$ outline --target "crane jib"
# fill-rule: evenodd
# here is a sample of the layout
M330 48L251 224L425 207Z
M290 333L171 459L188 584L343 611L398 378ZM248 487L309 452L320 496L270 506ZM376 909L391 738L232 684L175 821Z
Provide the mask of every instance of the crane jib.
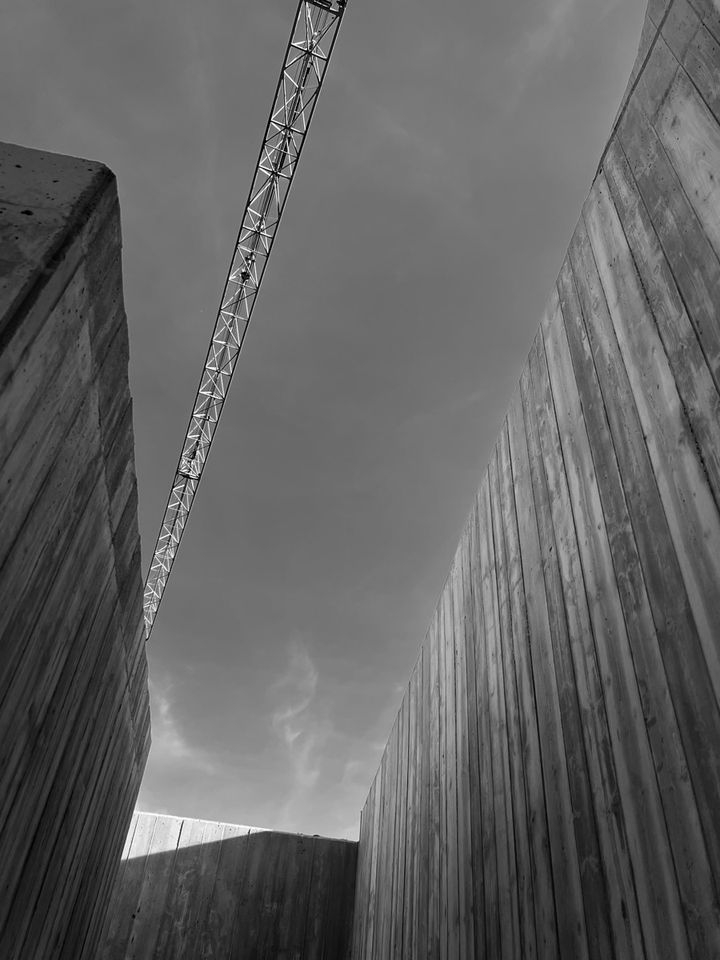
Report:
M146 638L150 636L212 443L278 227L334 45L347 0L300 0L287 48L226 279L207 354L144 589L144 618Z

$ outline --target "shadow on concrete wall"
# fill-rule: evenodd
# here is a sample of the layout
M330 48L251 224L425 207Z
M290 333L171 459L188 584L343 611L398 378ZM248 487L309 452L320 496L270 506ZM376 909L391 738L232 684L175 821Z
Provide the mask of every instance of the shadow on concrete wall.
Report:
M155 960L209 957L219 960L226 958L341 958L349 956L357 851L356 843L136 813L127 843L127 858L122 862L102 936L99 959L112 960L151 955Z

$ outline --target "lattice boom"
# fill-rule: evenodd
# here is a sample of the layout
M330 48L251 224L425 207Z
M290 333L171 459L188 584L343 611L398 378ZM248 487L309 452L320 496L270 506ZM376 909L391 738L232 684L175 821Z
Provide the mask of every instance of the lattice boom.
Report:
M337 34L346 0L300 0L283 65L222 296L206 360L146 582L144 594L145 630L149 637L170 574L224 404L289 191Z

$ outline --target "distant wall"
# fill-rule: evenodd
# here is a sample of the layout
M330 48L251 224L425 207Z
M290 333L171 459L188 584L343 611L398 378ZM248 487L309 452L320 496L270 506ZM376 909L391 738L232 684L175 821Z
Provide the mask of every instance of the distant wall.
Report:
M390 957L599 958L720 958L720 85L720 8L710 0L651 2L633 78L488 466L362 815L352 955L359 960Z
M2 144L0 148L0 728L0 956L3 960L92 957L149 748L149 714L142 617L142 592L130 396L127 377L128 345L121 284L119 211L114 177L103 165Z
M312 960L342 960L349 955L357 848L357 843L281 833L218 823L136 812L127 838L122 863L105 925L98 960L129 960L136 957L152 957L156 960L193 960L204 957L226 960L237 958Z

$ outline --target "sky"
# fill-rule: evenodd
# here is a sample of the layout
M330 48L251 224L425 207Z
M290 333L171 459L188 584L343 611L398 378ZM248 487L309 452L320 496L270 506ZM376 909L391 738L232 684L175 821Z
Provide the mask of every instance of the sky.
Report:
M212 450L148 649L153 744L137 806L149 811L355 839L364 802L472 502L635 60L645 3L639 0L350 0ZM118 176L144 574L149 563L171 483L296 6L295 0L63 0L5 0L0 35L0 134L4 140L105 162Z

